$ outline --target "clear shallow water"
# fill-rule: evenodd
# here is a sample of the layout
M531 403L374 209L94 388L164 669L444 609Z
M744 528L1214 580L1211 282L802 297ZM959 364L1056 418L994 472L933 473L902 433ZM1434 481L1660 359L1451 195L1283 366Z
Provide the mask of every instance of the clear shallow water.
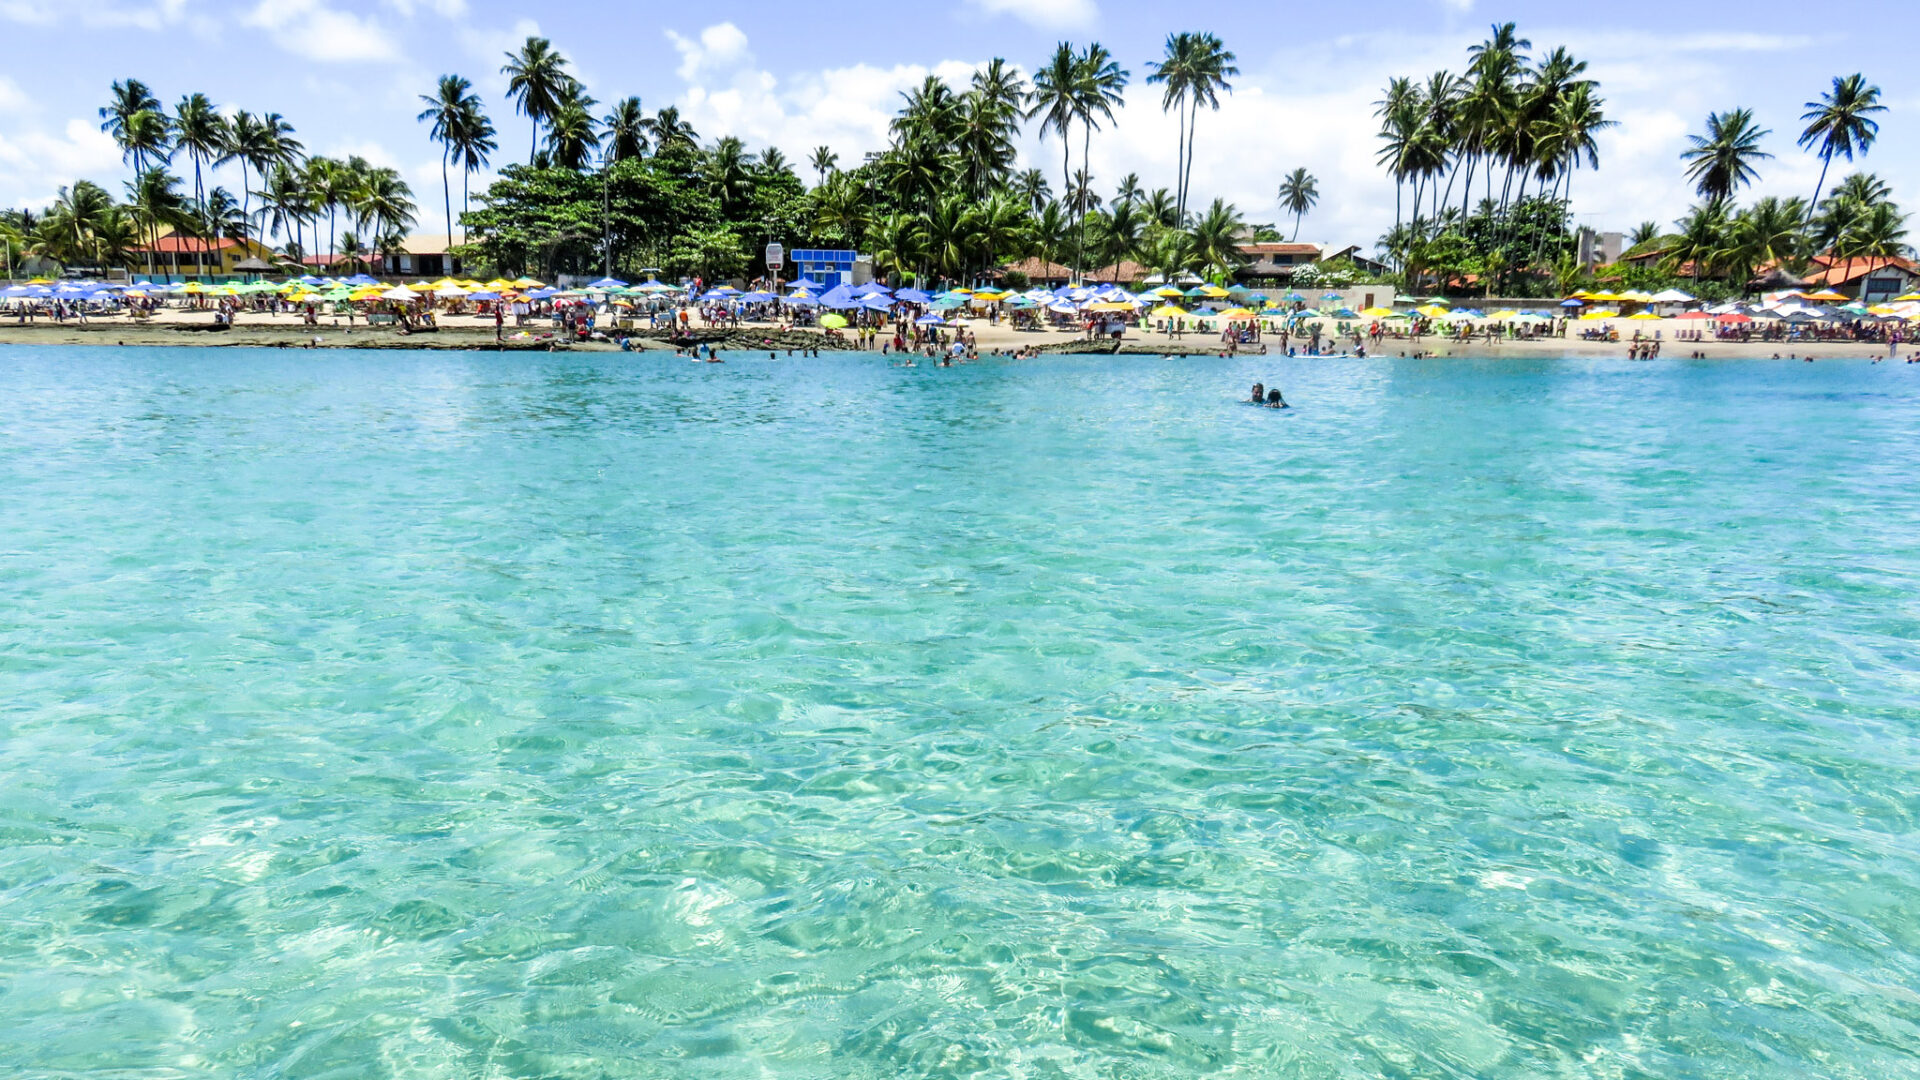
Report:
M1920 1074L1920 485L1920 368L1902 365L1076 359L901 371L873 357L696 365L668 358L0 348L0 1065L16 1076L453 1077L1882 1077ZM1233 403L1256 377L1281 384L1299 408L1284 415Z

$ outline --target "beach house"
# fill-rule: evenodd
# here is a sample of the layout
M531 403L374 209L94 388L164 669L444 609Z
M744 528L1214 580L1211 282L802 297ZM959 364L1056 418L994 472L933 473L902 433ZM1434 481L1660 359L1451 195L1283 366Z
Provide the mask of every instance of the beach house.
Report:
M209 240L168 232L151 244L131 248L130 264L138 271L145 271L150 264L154 274L175 277L230 277L249 273L238 264L251 261L257 264L275 263L274 253L267 247L251 239L222 238Z

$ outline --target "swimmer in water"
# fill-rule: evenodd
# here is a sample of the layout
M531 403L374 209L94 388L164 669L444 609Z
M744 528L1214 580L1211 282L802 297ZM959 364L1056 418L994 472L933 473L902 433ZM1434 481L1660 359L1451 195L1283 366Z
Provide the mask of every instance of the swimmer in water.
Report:
M1281 409L1290 408L1284 400L1281 392L1277 387L1268 392L1266 403L1267 408Z
M1263 403L1265 396L1265 389L1263 383L1257 382L1252 387L1250 402L1258 404Z

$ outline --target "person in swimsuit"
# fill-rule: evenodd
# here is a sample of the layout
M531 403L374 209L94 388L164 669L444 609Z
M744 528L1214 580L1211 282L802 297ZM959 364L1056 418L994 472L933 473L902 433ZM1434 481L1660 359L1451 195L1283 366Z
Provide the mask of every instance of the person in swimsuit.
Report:
M1268 392L1267 396L1266 405L1270 408L1281 409L1290 407L1285 402L1281 392L1277 387Z
M1250 402L1258 404L1262 403L1265 396L1265 389L1262 383L1256 382L1252 387Z

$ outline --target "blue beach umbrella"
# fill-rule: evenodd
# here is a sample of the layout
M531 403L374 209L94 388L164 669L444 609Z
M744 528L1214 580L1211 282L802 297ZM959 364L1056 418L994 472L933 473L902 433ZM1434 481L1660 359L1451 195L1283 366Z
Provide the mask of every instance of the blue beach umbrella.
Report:
M802 294L786 298L784 302L790 307L801 307L820 306L820 301L813 297Z
M822 292L828 288L825 284L806 278L801 278L789 284L789 288L802 289L814 292Z
M498 293L487 291L477 291L468 295L466 299L473 301L497 301L501 299Z
M912 288L902 288L895 293L895 298L900 301L921 304L929 303L932 299L930 295L920 290Z
M848 309L857 305L857 299L851 288L840 284L817 298L822 306L838 310Z
M626 288L628 283L615 278L607 277L591 283L587 287L591 289L615 289Z
M1562 302L1559 306L1563 308L1576 308L1584 306L1584 301L1576 299L1569 299Z
M777 298L773 294L758 291L742 294L737 298L741 303L760 303L769 302Z
M853 288L852 293L857 296L890 295L892 291L876 281L867 283Z
M859 306L868 310L891 310L894 306L894 301L888 297L877 294L870 294L859 301Z
M927 314L915 320L917 325L944 325L945 321L942 317L936 314Z

